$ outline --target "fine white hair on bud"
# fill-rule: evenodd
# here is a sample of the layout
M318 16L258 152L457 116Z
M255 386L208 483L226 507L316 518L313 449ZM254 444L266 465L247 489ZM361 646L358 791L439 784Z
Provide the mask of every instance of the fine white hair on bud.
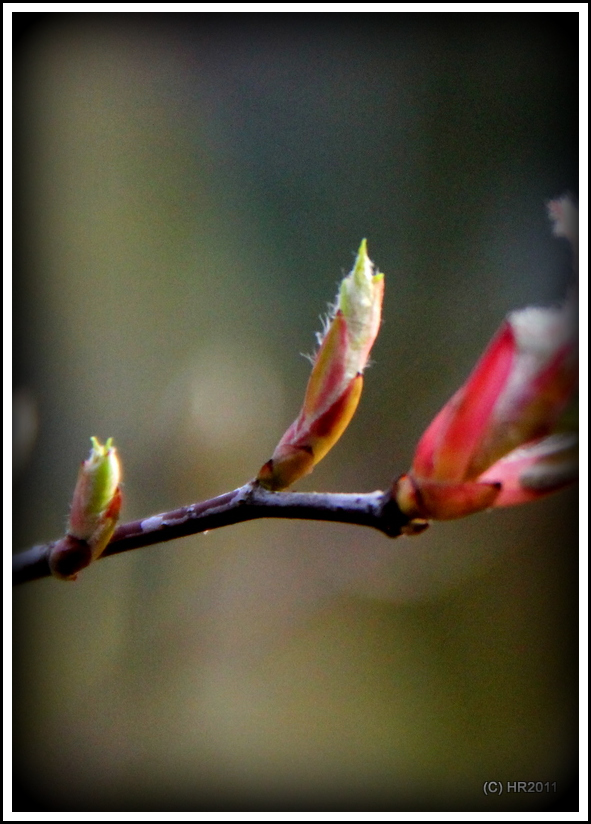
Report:
M367 244L365 238L360 246L353 270L342 281L336 303L336 311L341 311L346 320L349 333L349 345L346 360L345 373L348 379L363 371L367 365L370 350L377 335L380 326L384 275L374 266L367 253Z
M348 425L358 405L363 383L362 374L367 364L370 351L379 330L385 277L375 269L367 254L367 245L364 239L360 246L353 269L342 281L336 300L323 324L323 332L317 335L319 347L312 360L313 366L300 414L283 436L270 459L261 469L257 477L261 484L272 490L284 489L301 477L310 472L338 440Z

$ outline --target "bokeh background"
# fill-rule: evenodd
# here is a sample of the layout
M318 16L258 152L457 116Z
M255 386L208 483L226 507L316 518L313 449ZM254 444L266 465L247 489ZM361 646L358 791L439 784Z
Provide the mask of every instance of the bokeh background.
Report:
M508 310L560 301L571 277L568 246L551 236L544 202L578 187L578 14L68 14L12 15L15 22L15 549L58 537L63 530L79 462L88 454L90 435L114 438L124 465L125 521L229 491L254 476L298 411L308 375L315 330L362 238L387 279L383 322L357 416L338 445L298 490L367 491L384 487L410 464L415 443L431 417L463 381ZM45 579L19 588L14 594L14 728L15 810L129 811L220 810L574 810L577 742L577 496L571 489L534 504L434 526L418 538L392 541L367 529L311 522L257 521L110 558L85 571L74 585ZM557 793L484 796L485 780L556 782Z

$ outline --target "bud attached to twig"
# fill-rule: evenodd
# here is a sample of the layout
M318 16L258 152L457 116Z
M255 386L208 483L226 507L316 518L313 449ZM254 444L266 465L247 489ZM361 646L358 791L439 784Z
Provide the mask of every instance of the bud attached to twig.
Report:
M120 480L120 465L116 451L110 438L103 447L96 438L91 437L92 448L88 459L82 463L73 497L66 536L55 545L50 553L49 562L52 573L57 577L67 580L75 579L76 573L98 558L106 547L114 531L119 515L121 503Z
M570 412L574 404L578 378L577 301L573 290L560 308L528 308L510 314L464 385L441 410L424 433L417 447L410 472L395 482L395 494L399 507L420 526L425 520L458 518L487 508L524 503L561 488L577 478L577 435ZM564 199L550 204L551 217L567 215L569 239L573 240L576 229L576 209Z
M283 436L269 461L261 468L257 480L268 489L275 490L285 489L307 473L323 458L341 436L355 413L361 394L363 379L362 374L379 329L385 277L375 269L367 254L365 239L361 244L352 272L342 281L339 293L323 334L318 336L320 346L313 360L313 366L301 412Z

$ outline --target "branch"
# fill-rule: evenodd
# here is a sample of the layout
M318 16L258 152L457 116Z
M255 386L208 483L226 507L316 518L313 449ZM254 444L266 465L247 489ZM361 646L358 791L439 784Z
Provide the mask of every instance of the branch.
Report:
M402 534L409 520L400 510L390 492L377 491L370 493L318 493L270 492L252 480L242 487L214 498L165 513L120 525L115 531L101 558L217 528L260 518L282 518L329 521L373 527L392 539ZM50 576L48 557L56 542L36 546L13 556L13 585Z

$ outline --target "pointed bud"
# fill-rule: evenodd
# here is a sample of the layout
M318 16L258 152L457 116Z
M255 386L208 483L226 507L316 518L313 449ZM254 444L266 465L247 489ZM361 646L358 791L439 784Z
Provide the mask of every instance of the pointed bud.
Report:
M95 437L91 437L92 448L88 459L82 463L74 493L68 526L67 535L53 547L49 560L50 568L56 577L71 580L75 578L77 572L99 557L107 545L114 531L118 518L121 504L120 481L120 464L111 438L102 446Z
M379 329L384 286L384 275L376 271L367 254L365 239L360 246L353 270L342 282L336 302L323 334L318 337L320 345L313 362L313 367L300 415L288 429L279 443L272 457L261 469L257 479L264 486L272 490L284 489L311 471L338 440L351 420L359 402L363 381L362 374Z

